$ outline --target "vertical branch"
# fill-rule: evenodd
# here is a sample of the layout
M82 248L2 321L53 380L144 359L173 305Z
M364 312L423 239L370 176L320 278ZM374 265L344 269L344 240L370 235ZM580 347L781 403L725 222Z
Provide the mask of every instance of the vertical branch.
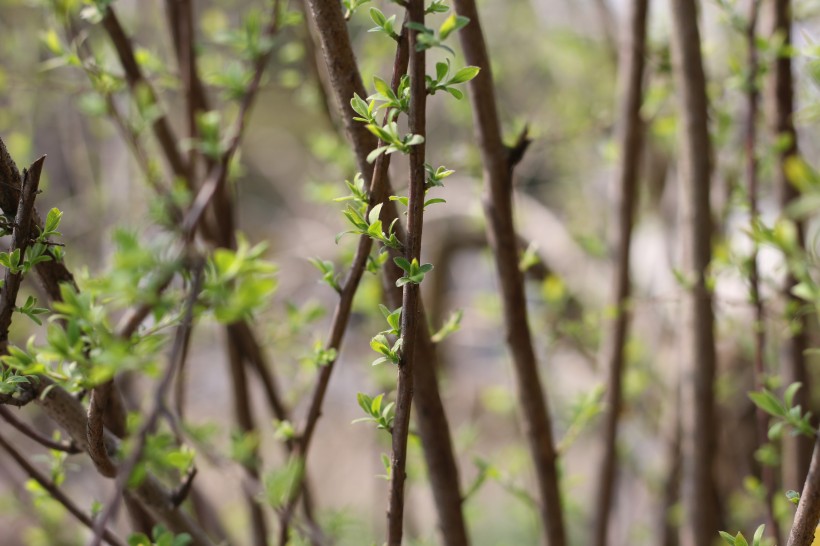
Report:
M617 460L617 441L618 425L623 403L622 379L625 362L625 349L630 318L629 300L631 296L630 261L631 239L636 207L638 174L641 157L643 125L640 112L642 99L648 0L635 0L632 5L628 42L623 50L621 93L621 114L622 124L620 137L621 159L617 176L621 199L618 220L618 260L614 281L615 288L614 303L617 314L611 327L609 344L606 355L609 376L607 386L608 403L604 420L604 450L599 470L594 541L595 546L607 545L608 525L614 491Z
M389 546L402 546L405 472L411 408L413 396L413 386L417 330L426 327L426 323L420 323L421 316L419 312L420 286L414 282L407 282L403 289L401 324L401 338L402 342L401 357L398 367L397 396L392 442L391 476L387 517L387 542ZM409 262L420 262L425 186L425 155L426 143L411 146L409 157L410 177L406 235L404 242L405 259ZM425 74L426 51L417 47L418 30L410 30L409 35L409 75L410 83L409 130L412 135L426 136L426 100L427 94ZM409 22L424 26L424 0L409 0L407 7Z
M757 140L757 121L759 109L759 94L758 81L759 63L756 39L756 35L760 4L760 0L752 0L746 31L747 61L748 80L746 85L747 110L745 144L747 188L749 204L750 224L753 229L759 219L758 196L758 163L756 154ZM754 373L756 389L762 389L765 375L765 318L763 304L760 293L760 283L758 265L758 251L757 244L753 242L753 250L749 260L749 273L750 293L755 315L754 324ZM776 543L780 542L779 524L774 513L774 493L776 486L774 468L767 464L761 463L760 473L761 481L765 489L765 504L767 525ZM769 419L768 415L763 409L756 407L758 446L767 444Z
M815 434L815 444L809 470L803 487L792 527L789 535L788 546L811 546L820 523L820 435Z
M797 196L797 190L789 181L786 175L786 161L799 153L797 137L793 119L794 107L794 91L791 56L787 51L792 42L791 0L774 0L774 32L779 34L783 41L781 47L784 52L779 55L774 65L774 89L775 97L774 130L776 139L784 139L787 144L780 150L775 177L780 194L781 207L785 209ZM782 295L787 304L787 312L794 316L790 330L791 337L785 343L784 367L783 372L785 385L797 382L803 383L795 397L794 404L806 408L810 407L811 391L804 352L808 347L808 335L809 317L804 313L797 313L803 303L791 292L798 280L789 273L783 287ZM783 486L789 488L798 488L806 476L812 455L812 443L803 436L784 438L783 471ZM803 221L794 220L797 236L797 246L805 248L805 227Z
M427 328L417 330L417 355L415 369L415 400L417 424L423 448L443 541L446 546L465 546L468 542L466 528L462 511L459 477L448 421L442 402L435 370L437 356ZM345 133L352 145L359 169L366 178L373 178L373 165L367 162L366 157L377 145L376 138L362 124L351 121L355 115L349 103L354 94L366 95L347 31L340 3L321 0L305 0L313 25L317 31L334 98L344 125ZM384 284L391 289L386 291L388 305L393 309L402 303L394 284L399 276L395 267L385 267L383 271ZM385 201L382 211L382 220L389 225L399 214L393 201ZM405 240L403 227L400 222L396 224L397 238ZM390 195L392 191L389 181L385 176L383 195ZM375 197L371 186L371 201ZM420 322L427 324L425 318L420 318Z
M546 393L542 386L527 316L523 277L518 266L517 240L513 220L512 197L512 172L514 163L502 141L497 112L489 59L474 0L454 0L456 11L472 21L458 33L467 62L482 69L477 77L469 82L476 133L483 159L485 184L484 206L488 222L488 237L494 252L495 261L501 287L507 342L513 358L518 392L527 437L537 476L541 517L550 546L563 546L566 542L563 513L561 503L557 460Z
M695 0L671 0L673 65L678 91L682 132L681 136L680 181L685 189L689 207L688 245L689 259L685 267L692 284L687 305L691 323L685 326L691 353L687 357L689 368L684 374L683 397L683 462L683 488L685 513L684 542L687 546L710 544L718 530L712 465L716 447L715 408L713 385L716 363L712 296L707 284L708 269L711 259L712 222L710 204L710 165L711 151L707 109L706 83L700 48L701 44Z

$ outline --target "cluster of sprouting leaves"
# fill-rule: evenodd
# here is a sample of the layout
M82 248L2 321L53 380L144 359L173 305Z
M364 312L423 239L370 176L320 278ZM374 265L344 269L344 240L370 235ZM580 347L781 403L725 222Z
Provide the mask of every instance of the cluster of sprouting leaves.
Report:
M213 312L217 320L221 323L228 324L249 318L260 309L266 306L277 285L275 277L276 267L262 257L267 248L267 244L261 243L252 247L244 237L238 237L236 250L221 248L214 251L206 269L205 280L201 299Z
M721 530L719 533L724 542L731 546L749 546L749 543L741 532L739 532L734 536ZM756 530L753 536L751 546L761 546L766 525L762 524Z
M384 394L380 394L374 397L358 392L357 397L358 404L368 417L356 419L353 423L364 422L374 422L377 428L391 432L395 415L394 403L392 402L383 405L384 398Z
M811 412L803 413L801 405L794 405L794 398L797 392L801 387L801 383L794 383L785 388L782 401L769 390L764 388L760 391L749 393L750 399L762 410L776 418L775 422L769 427L769 438L773 440L781 437L786 426L792 428L795 434L801 434L811 437L815 436L815 429L811 422Z
M128 546L186 546L192 543L193 539L186 533L176 535L160 525L156 525L152 530L152 536L149 537L143 533L132 534L128 538Z
M372 350L381 355L380 357L373 361L372 365L375 366L389 362L395 364L400 363L402 342L400 325L402 309L401 307L392 311L385 306L380 304L379 308L381 312L388 324L389 328L380 332L371 339L370 345ZM395 338L395 342L390 342L388 336Z

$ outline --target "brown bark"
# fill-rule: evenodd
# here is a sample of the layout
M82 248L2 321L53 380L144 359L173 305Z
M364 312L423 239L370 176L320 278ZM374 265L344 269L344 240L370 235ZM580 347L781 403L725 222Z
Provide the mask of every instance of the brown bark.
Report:
M820 436L815 435L814 450L809 469L801 494L787 546L810 546L813 542L817 528L820 523Z
M684 188L689 211L687 226L689 254L685 270L692 284L687 303L690 323L684 326L689 350L683 383L683 477L682 484L685 519L682 538L686 546L710 544L718 530L714 489L713 463L716 443L715 406L713 387L716 363L712 296L707 284L708 267L711 260L712 221L710 203L711 151L707 109L706 83L700 48L701 44L695 0L671 0L673 28L672 37L673 68L678 89L681 135L679 177Z
M514 165L501 137L488 54L474 0L455 0L454 4L457 14L470 18L470 23L458 33L467 63L479 67L482 71L469 83L477 138L483 159L485 186L484 207L488 222L488 237L494 252L495 262L501 287L507 343L511 352L516 372L517 389L526 433L537 476L537 487L540 498L540 514L548 542L552 546L562 546L566 541L557 467L557 455L554 444L546 393L542 387L527 315L523 281L523 276L518 267L517 239L514 227L512 205L512 169Z
M797 196L797 190L788 180L785 170L786 161L799 153L797 137L793 119L794 109L794 90L791 55L783 54L777 58L774 67L774 127L775 137L785 137L789 143L780 151L775 176L780 195L781 206L784 210ZM785 342L782 351L784 384L788 385L795 382L802 382L802 387L795 396L794 403L805 409L809 408L812 392L806 365L805 351L808 347L809 315L800 313L792 319L794 325L788 330L791 335ZM804 480L812 457L812 441L802 436L784 438L783 451L783 484L785 488L798 489ZM783 48L788 48L792 42L791 23L791 0L775 0L773 4L774 12L773 23L775 33L781 35ZM788 275L783 287L782 296L791 309L802 308L802 302L791 291L797 281L793 275ZM798 248L805 248L805 227L803 221L795 220Z
M391 475L387 516L387 542L389 546L402 546L404 511L404 487L406 476L407 445L414 388L414 369L417 357L416 348L417 331L428 327L420 313L420 285L412 282L404 285L402 302L401 331L402 344L400 361L398 365L397 392L392 438ZM426 142L411 147L409 155L409 195L406 232L404 240L404 257L409 263L415 260L420 263L425 191L425 160ZM410 31L408 35L410 52L409 65L410 99L408 121L410 133L424 137L426 133L426 103L427 93L425 77L426 51L416 49L418 31ZM409 22L424 25L424 0L409 0L407 8Z
M608 366L607 407L604 419L604 450L599 470L594 539L595 546L605 546L607 542L608 525L615 485L617 462L617 441L618 425L623 402L622 379L626 356L625 349L631 313L629 300L631 296L630 261L631 238L638 195L637 187L641 157L643 124L640 113L643 93L643 82L648 0L635 0L632 5L628 40L622 53L621 114L622 124L620 138L621 158L618 169L618 187L620 191L620 202L618 220L618 260L614 281L615 287L614 304L617 314L611 326L610 340L606 355Z

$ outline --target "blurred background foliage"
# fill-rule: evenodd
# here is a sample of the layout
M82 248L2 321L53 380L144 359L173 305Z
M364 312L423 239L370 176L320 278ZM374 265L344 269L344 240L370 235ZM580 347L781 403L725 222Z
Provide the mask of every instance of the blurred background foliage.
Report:
M615 188L618 54L615 42L624 31L626 2L594 0L479 1L491 54L501 118L509 142L527 125L534 141L516 172L519 229L537 258L528 275L529 310L543 372L556 417L554 427L562 457L563 485L573 543L585 543L599 447L596 432L604 372L597 359L607 307L614 243ZM111 261L115 229L128 228L149 237L156 229L152 215L154 195L110 118L100 90L106 91L151 151L155 145L145 126L148 114L129 101L119 66L106 37L94 27L66 28L61 13L81 11L93 20L93 5L76 0L0 0L0 134L20 165L48 153L40 207L65 210L62 226L69 267L92 275ZM298 418L314 376L306 361L326 331L335 297L306 258L350 262L354 238L333 239L345 226L336 201L355 173L353 159L323 85L324 71L299 1L290 0L287 27L277 35L272 61L231 178L239 226L252 243L269 242L268 257L278 264L278 292L257 324ZM440 194L449 202L431 208L426 218L424 256L437 267L423 288L435 331L456 308L464 311L461 329L442 343L440 377L461 466L469 525L476 545L536 544L539 526L531 489L531 469L515 408L512 373L504 344L496 282L483 231L480 205L481 159L474 141L469 102L432 97L429 104L428 157L457 171ZM680 253L678 190L675 175L677 120L669 57L669 20L665 1L651 5L649 72L643 109L648 134L633 255L635 321L628 348L627 401L620 442L622 461L612 539L613 544L656 544L666 522L675 522L680 510L663 502L670 479L679 363L677 322L683 290L675 275ZM720 235L714 245L720 366L720 488L730 529L748 529L763 513L760 485L753 477L754 408L744 393L751 389L752 320L741 266L749 247L741 183L744 44L725 5L711 0L701 2L713 135L716 146L713 194ZM367 275L357 297L351 328L331 389L310 461L322 522L341 544L364 545L382 534L384 487L379 453L389 451L388 437L351 421L360 416L355 393L390 391L395 373L388 366L370 368L369 336L384 320L373 314L381 289L377 276ZM223 126L237 113L236 90L244 87L249 69L242 62L242 32L259 24L264 3L247 0L195 1L200 69ZM138 49L138 59L182 135L180 85L162 3L157 0L120 0L115 4ZM22 479L1 460L3 544L82 544L61 508L37 491L25 494ZM194 424L213 427L213 444L228 454L232 429L224 356L206 327L195 336L189 416ZM815 128L820 112L820 57L817 2L795 2L800 147L811 161L820 146ZM407 526L411 544L435 544L435 518L417 442L412 438ZM371 23L362 10L348 24L368 90L373 76L389 73L392 46L384 36L368 33ZM219 471L202 462L200 481L220 502L229 528L239 534L245 523L238 492L226 489ZM771 220L778 212L772 178L775 143L766 135L760 145L763 219ZM89 469L68 464L65 487L91 502L106 498L104 487L81 479ZM100 71L90 82L70 44L73 31L92 44ZM761 253L765 295L772 294L784 270L774 251ZM771 341L768 362L773 372L786 322L775 308L767 325ZM270 434L262 434L266 466L282 464ZM772 61L774 45L761 30L762 64ZM391 174L401 194L405 167L396 161ZM17 340L37 331L21 322L12 334ZM396 5L376 1L385 14L398 12ZM781 498L777 509L788 520L787 501ZM446 53L430 53L429 66Z

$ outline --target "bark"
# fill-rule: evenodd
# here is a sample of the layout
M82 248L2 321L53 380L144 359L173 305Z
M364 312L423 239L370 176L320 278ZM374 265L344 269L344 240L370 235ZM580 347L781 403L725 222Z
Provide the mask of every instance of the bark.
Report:
M813 455L807 477L803 486L793 525L789 537L788 546L811 546L820 523L820 436L816 435Z
M797 190L788 180L785 170L786 161L799 153L797 137L793 120L794 108L794 90L791 58L787 53L777 58L774 68L774 127L775 137L786 137L788 144L779 152L778 165L775 175L782 208L786 208L797 196ZM788 385L795 382L802 382L802 388L797 392L794 402L805 409L810 408L811 390L804 352L808 347L809 314L799 313L794 317L792 326L789 330L791 335L782 348L784 384ZM808 471L812 452L812 444L810 440L802 436L784 438L783 471L783 484L785 488L797 489L803 482ZM783 38L783 48L791 45L791 0L774 0L773 30ZM802 308L802 302L790 292L797 281L791 273L784 283L782 296L790 309ZM803 221L795 220L798 248L805 248L805 227Z
M563 546L566 541L557 467L557 455L554 444L546 393L542 387L527 315L523 281L523 276L518 267L517 237L514 229L512 203L512 156L502 142L494 93L490 63L474 0L455 0L454 4L457 14L470 18L470 23L458 33L467 63L480 68L481 72L469 83L476 135L483 158L485 186L484 207L488 222L488 235L493 251L501 288L507 343L511 352L516 372L517 388L525 430L537 476L537 487L540 499L540 514L548 542L552 546Z
M420 285L412 282L404 285L402 303L401 330L402 347L400 361L398 365L397 397L392 436L391 476L387 517L387 541L389 546L402 546L404 507L404 486L406 474L407 445L414 388L414 370L417 358L416 347L417 331L427 328L426 320L420 315ZM410 177L406 235L404 239L404 257L409 263L415 260L420 263L425 193L425 142L412 147L409 154ZM427 93L425 77L426 51L416 49L418 31L409 31L409 58L410 101L408 119L410 133L424 137L426 133L426 103ZM424 0L409 0L407 7L409 22L424 24Z
M714 492L713 460L715 456L716 434L715 420L716 416L713 386L716 363L712 298L707 282L708 267L711 260L712 221L710 203L711 151L707 109L706 82L700 49L701 45L695 0L671 0L673 68L678 89L681 135L679 175L688 203L688 253L685 271L692 285L687 297L689 323L684 325L689 351L684 373L683 396L683 475L682 484L685 519L682 537L685 546L710 544L718 530Z
M622 379L626 356L625 350L631 313L629 302L632 292L630 273L630 254L632 230L638 196L637 186L641 157L643 124L640 113L643 91L643 82L648 0L635 0L632 6L628 42L623 50L622 93L621 115L622 123L620 139L621 159L617 176L621 199L618 218L618 261L614 279L615 289L614 304L617 314L611 326L611 337L606 356L609 372L607 391L608 402L604 420L604 450L599 470L594 541L595 546L607 545L608 524L614 495L617 461L617 441L618 425L623 403Z

